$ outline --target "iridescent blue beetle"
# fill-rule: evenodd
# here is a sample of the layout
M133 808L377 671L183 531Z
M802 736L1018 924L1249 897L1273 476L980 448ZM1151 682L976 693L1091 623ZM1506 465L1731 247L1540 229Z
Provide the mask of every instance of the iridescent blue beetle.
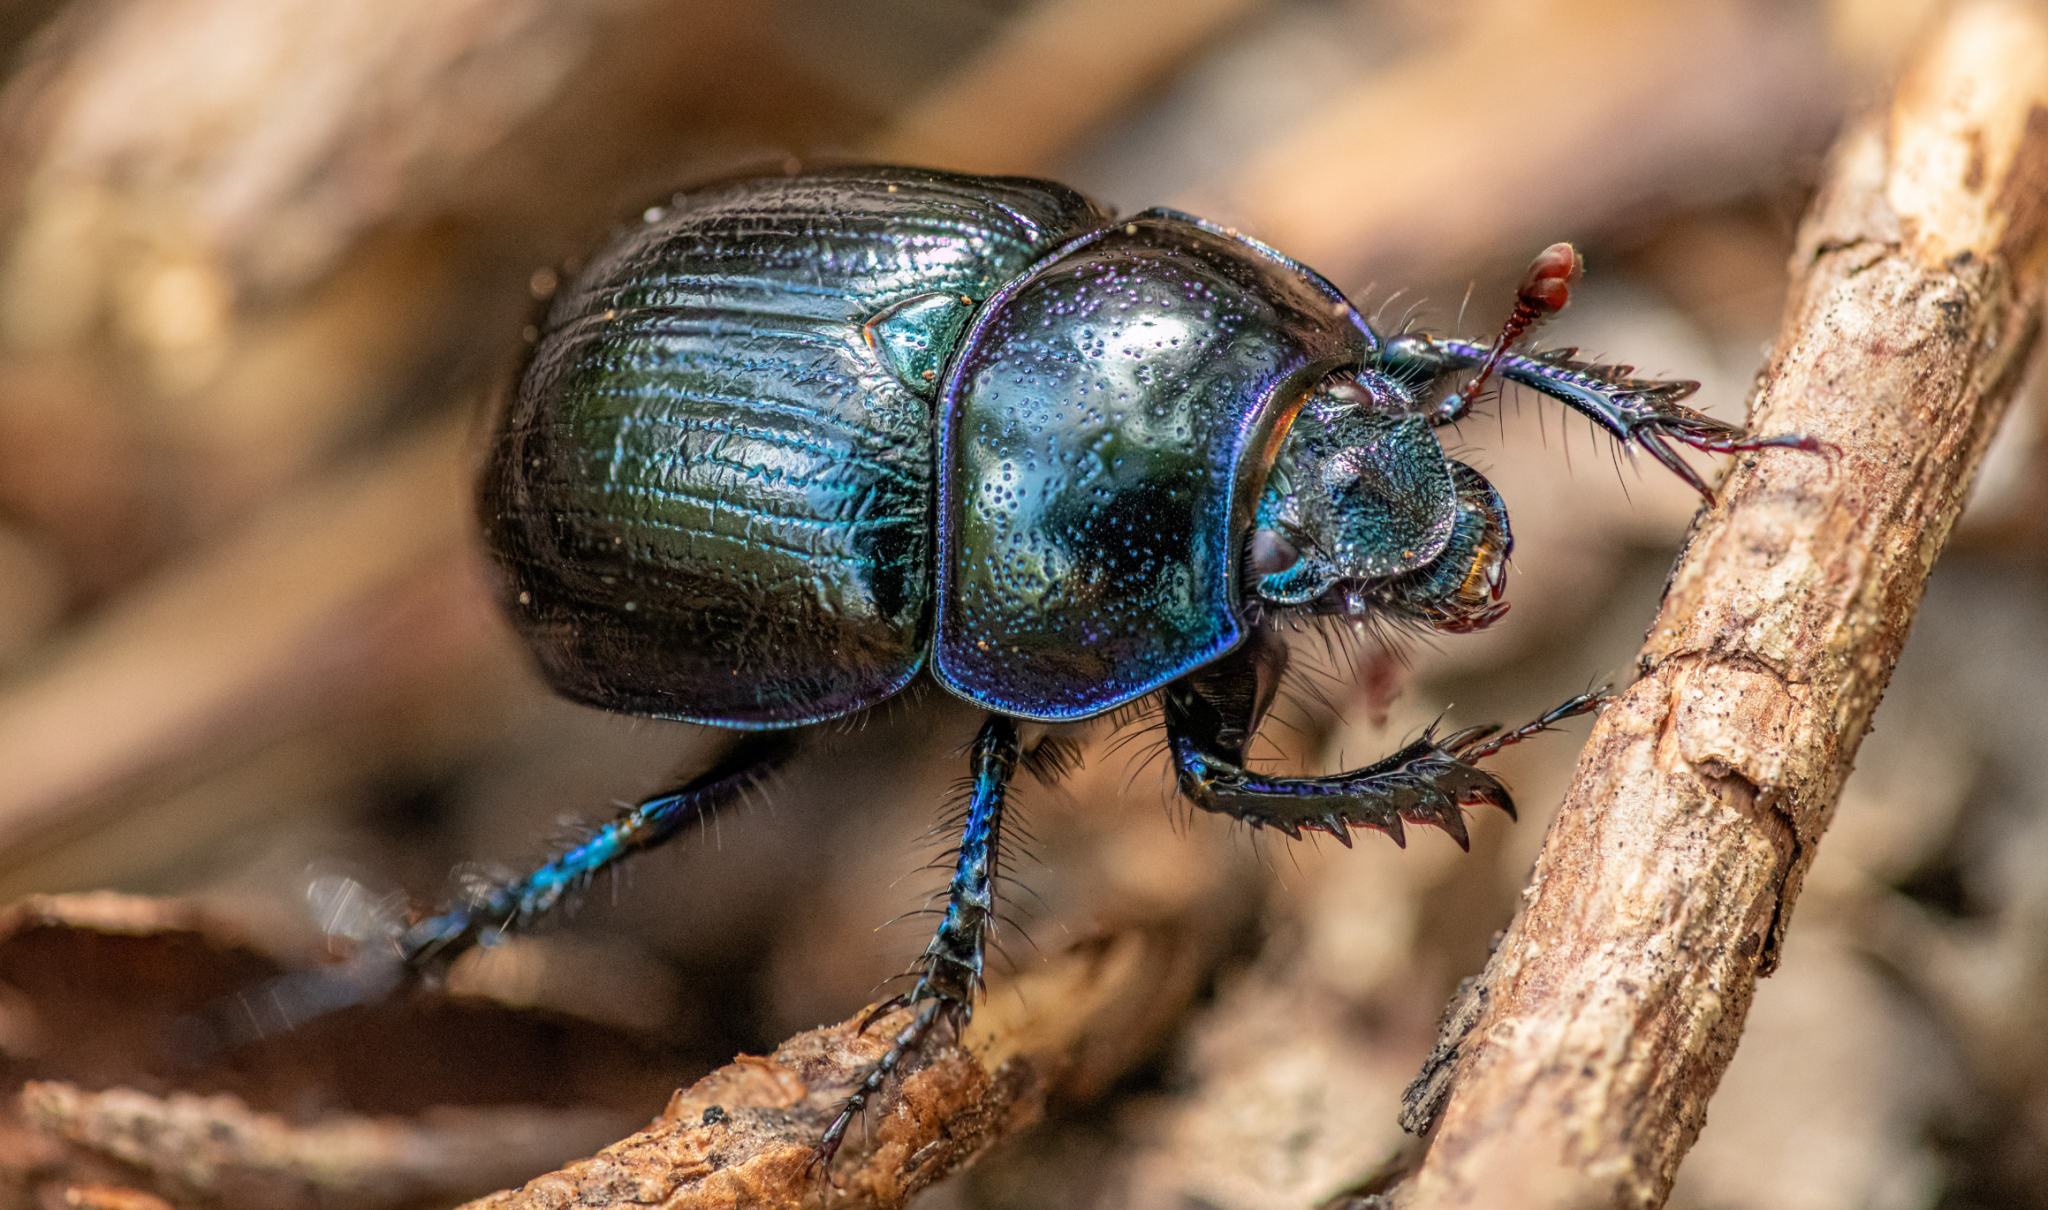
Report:
M1018 721L1082 721L1158 694L1180 790L1199 807L1288 833L1377 828L1402 841L1404 821L1439 825L1465 844L1462 805L1512 802L1479 759L1593 703L1588 694L1505 736L1488 727L1423 737L1371 767L1319 778L1264 775L1244 761L1289 658L1275 625L1298 616L1391 621L1457 633L1496 619L1511 540L1506 508L1483 477L1443 453L1432 429L1460 419L1493 373L1558 399L1706 490L1666 440L1720 452L1805 442L1754 437L1678 405L1695 383L1639 381L1620 368L1508 351L1532 324L1564 303L1577 258L1562 244L1537 260L1502 338L1488 345L1416 335L1383 338L1325 278L1236 232L1166 209L1120 219L1054 182L860 167L741 181L684 195L644 216L557 297L488 457L480 509L509 612L561 693L609 709L748 731L722 764L678 790L641 804L544 867L410 928L401 947L416 968L537 917L606 863L662 841L788 759L796 731L888 700L922 671L990 715L970 753L972 791L946 913L905 1000L919 1009L820 1145L828 1158L850 1120L940 1019L965 1020L980 982L1005 792L1023 752ZM1459 370L1478 376L1445 395Z

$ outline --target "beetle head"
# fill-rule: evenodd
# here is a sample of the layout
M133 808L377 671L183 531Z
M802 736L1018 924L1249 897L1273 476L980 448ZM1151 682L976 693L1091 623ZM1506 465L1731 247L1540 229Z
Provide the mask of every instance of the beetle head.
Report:
M1395 616L1447 631L1477 630L1506 611L1499 599L1511 540L1504 506L1479 473L1445 456L1430 425L1389 380L1369 374L1335 380L1318 389L1303 407L1270 475L1245 552L1250 593L1268 604L1299 607L1318 614Z
M1508 603L1501 599L1505 588L1505 574L1513 543L1506 507L1488 481L1473 468L1454 460L1449 463L1457 491L1457 519L1452 537L1442 554L1431 564L1375 587L1368 595L1368 607L1451 633L1464 633L1484 628L1508 612Z

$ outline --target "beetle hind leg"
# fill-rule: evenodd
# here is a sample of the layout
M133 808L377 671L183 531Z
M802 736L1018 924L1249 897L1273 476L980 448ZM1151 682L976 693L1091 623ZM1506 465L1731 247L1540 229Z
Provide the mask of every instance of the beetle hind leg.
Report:
M911 991L875 1009L875 1016L907 1004L917 1009L911 1021L893 1038L889 1049L842 1104L814 1152L811 1165L823 1170L839 1148L851 1123L881 1091L902 1063L920 1049L939 1022L948 1021L957 1033L970 1019L974 999L982 985L986 942L995 911L994 895L1004 811L1010 780L1023 757L1016 724L1006 717L990 716L971 748L969 794L961 823L961 837L942 922L915 967L916 982Z
M416 971L445 967L467 949L494 936L526 928L601 871L632 854L658 846L736 800L788 760L798 746L798 733L787 731L749 732L713 767L676 790L633 805L563 853L522 877L483 887L441 914L420 920L400 935L398 948L406 968Z
M629 809L556 858L522 877L478 888L447 909L401 930L396 922L376 926L375 944L364 944L348 962L281 975L242 992L221 998L183 1019L175 1043L182 1059L198 1066L220 1052L290 1030L337 1011L379 999L410 979L444 970L466 950L529 925L598 872L625 857L660 844L738 798L786 760L798 748L798 732L774 731L749 733L711 769L672 792L651 798Z

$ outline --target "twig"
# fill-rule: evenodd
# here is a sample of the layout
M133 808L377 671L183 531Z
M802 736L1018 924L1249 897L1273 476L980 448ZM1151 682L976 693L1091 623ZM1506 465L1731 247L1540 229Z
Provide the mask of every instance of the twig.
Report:
M992 988L960 1043L934 1047L871 1116L866 1133L857 1128L828 1181L810 1167L818 1137L844 1097L909 1018L905 1009L878 1019L861 1032L862 1016L792 1037L768 1057L744 1056L676 1094L660 1121L588 1159L472 1204L469 1210L542 1210L659 1204L669 1210L708 1210L739 1206L829 1206L837 1210L897 1207L1000 1137L1038 1118L1049 1095L1097 1089L1175 1019L1206 959L1182 927L1135 928L1072 948L1033 973Z
M1752 412L1757 431L1810 433L1837 447L1827 458L1772 450L1742 458L1676 572L1642 658L1644 675L1597 724L1517 918L1449 1021L1438 1055L1409 1095L1410 1127L1438 1120L1432 1147L1392 1203L1406 1206L1660 1206L1739 1037L1757 977L1772 970L1791 908L1986 444L2014 390L2038 336L2048 194L2048 17L2032 5L1985 0L1958 8L1899 87L1888 116L1859 123L1838 142L1827 182L1801 232L1786 322Z
M1681 1L1558 0L1541 4L1494 3L1471 6L1459 35L1319 104L1292 129L1280 132L1219 196L1181 199L1192 211L1227 218L1340 282L1456 280L1512 247L1525 251L1559 238L1582 238L1635 207L1726 196L1732 181L1750 182L1823 142L1840 109L1822 30L1804 8Z
M115 1158L198 1200L221 1196L224 1186L258 1184L276 1204L374 1206L430 1199L493 1184L517 1173L522 1159L534 1155L575 1154L625 1126L617 1111L591 1108L568 1110L530 1106L441 1107L419 1118L334 1114L312 1124L296 1124L281 1115L257 1112L235 1095L152 1094L126 1087L89 1091L62 1081L30 1081L20 1094L24 1119L30 1128Z
M867 149L877 160L935 165L966 172L1043 173L1066 146L1113 116L1227 26L1260 8L1265 0L1141 0L1108 7L1092 0L1043 0L1009 26L993 44L907 109Z

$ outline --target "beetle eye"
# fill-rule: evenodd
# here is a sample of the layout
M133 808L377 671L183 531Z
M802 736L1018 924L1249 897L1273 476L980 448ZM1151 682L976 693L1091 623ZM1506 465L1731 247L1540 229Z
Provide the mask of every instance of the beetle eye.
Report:
M1249 544L1248 563L1254 573L1261 576L1277 575L1295 566L1300 560L1300 552L1277 531L1263 528L1254 531Z

